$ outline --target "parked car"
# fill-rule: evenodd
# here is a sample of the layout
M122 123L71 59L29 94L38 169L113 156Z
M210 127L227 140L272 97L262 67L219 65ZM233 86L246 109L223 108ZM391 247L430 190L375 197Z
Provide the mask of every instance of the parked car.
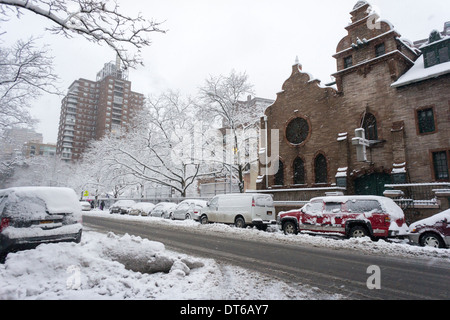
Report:
M109 208L110 214L117 213L124 214L128 214L128 213L132 206L136 204L136 202L132 200L118 200Z
M168 219L173 211L177 206L175 203L167 202L161 202L157 204L152 211L151 214L152 217L159 217L163 218Z
M450 248L450 209L449 209L428 218L421 220L410 225L409 230L408 237L410 242L424 246L428 246L438 248Z
M66 188L44 187L20 187L0 190L0 216L1 220L0 229L0 260L3 261L8 253L27 249L31 249L43 243L58 242L80 242L82 234L82 226L81 222L82 216L80 203L74 190Z
M172 211L171 219L182 220L193 219L193 217L197 214L198 214L201 209L206 207L207 203L207 201L202 200L198 200L192 199L194 200L185 200L179 203L176 208Z
M81 204L82 211L90 211L92 209L91 204L87 201L80 201L80 206Z
M361 237L368 236L374 238L383 238L399 236L406 236L408 230L402 209L390 198L375 196L331 196L314 198L301 209L282 213L278 216L278 222L285 234L296 234L301 231L320 233L335 233L349 237Z
M135 215L148 216L155 206L153 203L144 202L140 202L135 204L130 208L129 215Z
M255 194L245 193L243 194L231 194L217 195L209 201L206 208L194 218L204 224L212 222L224 223L229 224L233 224L237 227L243 228L248 225L255 226L265 230L267 226L271 224L276 224L274 203L271 195L261 194Z

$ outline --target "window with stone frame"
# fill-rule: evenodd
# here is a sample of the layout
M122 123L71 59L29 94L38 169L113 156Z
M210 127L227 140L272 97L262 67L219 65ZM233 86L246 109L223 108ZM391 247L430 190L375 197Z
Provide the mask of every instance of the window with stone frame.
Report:
M328 183L327 161L323 154L318 154L320 155L317 155L314 162L315 172L315 183L319 184L322 183Z
M365 138L368 140L378 140L378 134L377 121L375 116L371 113L366 113L363 120L363 127L365 131Z
M351 67L353 64L352 56L347 56L349 57L345 57L344 60L344 67L345 69Z
M449 156L448 158L449 152L447 151L440 151L436 152L432 152L434 177L436 181L447 181L450 179L449 168Z
M305 184L305 174L304 163L302 159L298 157L294 160L293 166L294 178L294 184L297 185Z
M434 111L432 107L428 108L425 108L417 110L417 120L418 132L421 134L432 133L436 131L436 129Z
M279 165L278 172L275 174L274 179L274 185L279 186L284 186L284 165L282 161L280 159L279 161Z
M377 57L381 56L385 54L385 45L386 44L382 43L376 46L375 47L375 56Z

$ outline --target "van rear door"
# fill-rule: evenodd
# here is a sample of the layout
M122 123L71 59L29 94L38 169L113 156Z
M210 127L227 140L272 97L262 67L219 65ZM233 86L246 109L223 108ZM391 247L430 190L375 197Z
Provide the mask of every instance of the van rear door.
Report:
M268 221L275 220L275 211L273 199L271 195L266 195L260 194L262 195L256 195L253 197L252 208L254 212L253 215L253 220L257 220L260 219L263 221Z

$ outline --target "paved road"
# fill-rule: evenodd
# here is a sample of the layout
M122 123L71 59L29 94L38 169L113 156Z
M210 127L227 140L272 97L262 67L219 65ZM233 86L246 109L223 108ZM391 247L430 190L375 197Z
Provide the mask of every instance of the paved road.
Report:
M245 239L236 239L236 235L225 236L191 231L178 228L173 225L167 226L144 224L137 221L130 221L110 219L102 217L84 216L83 220L84 224L104 231L112 231L118 234L128 233L164 243L167 249L208 258L212 258L219 262L229 263L270 275L282 280L317 287L325 292L341 294L350 299L450 299L450 266L438 258L433 261L422 259L388 257L384 256L370 255L350 250L333 250L325 248L305 247L285 243L249 240ZM368 267L374 265L380 267L381 281L381 289L367 289L367 281L372 274L367 272Z

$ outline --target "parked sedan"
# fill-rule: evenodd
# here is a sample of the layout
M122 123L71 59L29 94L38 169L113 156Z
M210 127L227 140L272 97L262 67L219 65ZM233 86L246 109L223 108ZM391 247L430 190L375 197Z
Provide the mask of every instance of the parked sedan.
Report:
M82 211L90 211L92 209L91 204L87 201L80 201L80 206L81 204Z
M175 203L167 202L161 202L157 204L152 211L151 214L152 217L159 217L163 218L168 219L173 211L176 207L177 206Z
M178 204L178 205L173 212L171 218L173 219L180 220L193 219L194 216L199 214L199 211L204 208L207 207L207 201L201 200L185 200Z
M438 248L450 248L450 209L449 209L428 218L421 220L410 225L409 230L408 236L411 242L415 244L419 244L422 246L426 246Z
M132 206L136 204L136 202L132 200L120 200L116 202L110 208L109 210L111 214L116 213L124 214L128 214L128 213Z
M20 187L0 190L0 216L1 220L0 229L0 262L3 261L8 253L26 249L32 249L42 243L61 242L71 241L72 242L80 242L82 233L81 216L81 207L74 190L67 188L41 187Z
M154 209L155 205L152 203L144 202L141 202L137 203L130 208L129 215L137 215L146 216L150 215L150 212Z

